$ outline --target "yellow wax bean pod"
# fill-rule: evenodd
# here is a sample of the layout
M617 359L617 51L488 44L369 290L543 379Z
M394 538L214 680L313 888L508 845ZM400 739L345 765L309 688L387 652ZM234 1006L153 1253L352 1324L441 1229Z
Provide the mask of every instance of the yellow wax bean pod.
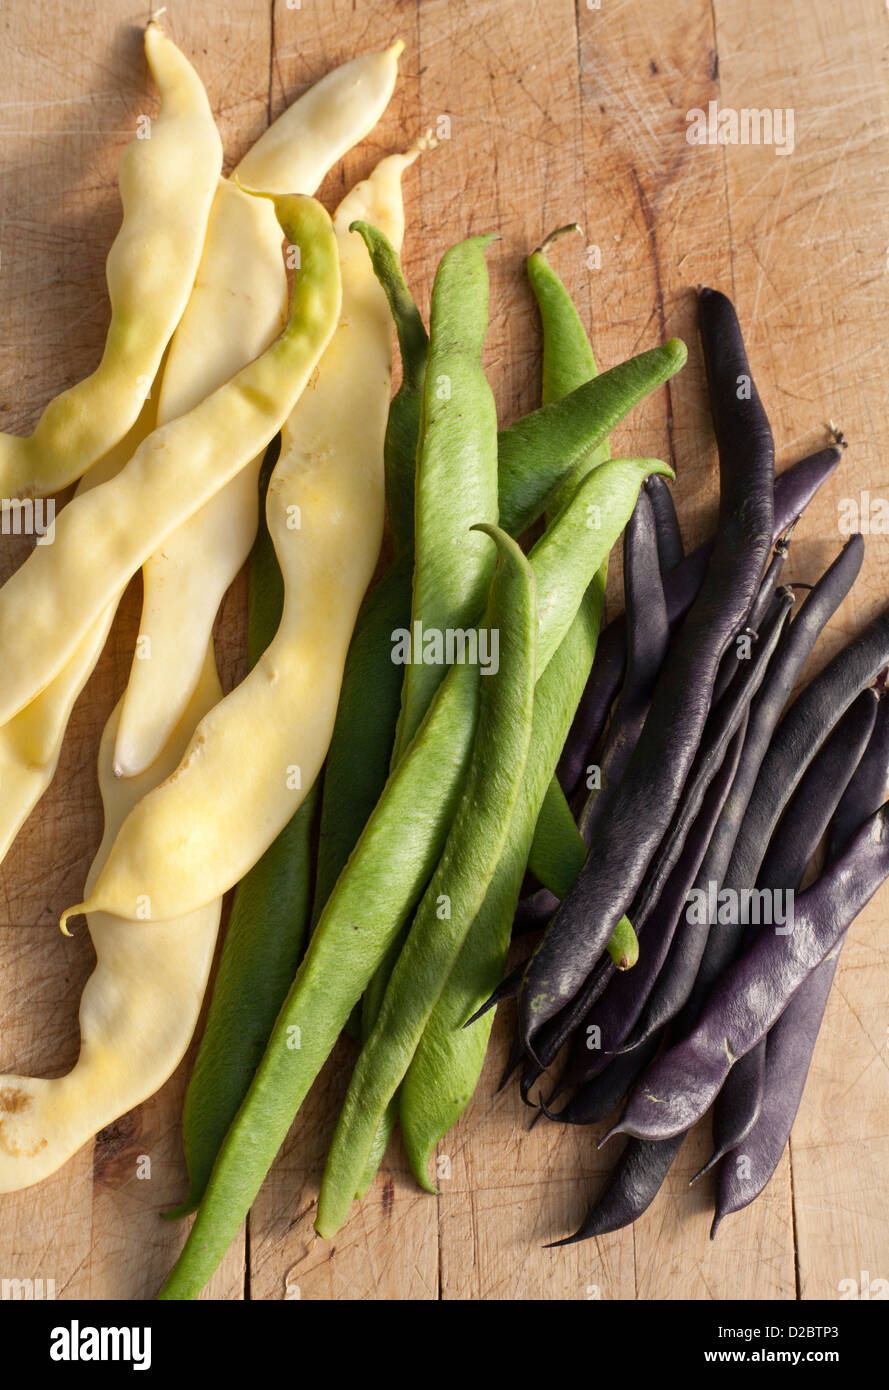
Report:
M145 52L161 96L161 111L123 151L118 169L124 221L108 254L106 273L112 315L100 364L89 377L55 397L47 406L29 438L0 433L0 494L29 496L57 492L86 471L127 433L138 417L168 343L188 301L200 259L211 205L221 168L222 148L203 85L191 65L154 21L145 30Z
M143 567L143 603L139 637L123 702L114 757L116 774L129 777L149 766L183 711L200 673L221 599L245 562L256 533L259 455L204 507L173 533ZM171 345L158 398L159 424L185 412L261 352L278 332L286 312L287 290L279 226L269 201L248 196L234 181L221 180L210 214L205 245L194 289ZM263 191L313 194L333 164L373 128L392 96L401 42L387 50L354 59L328 74L294 103L269 128L235 169L233 177Z
M186 1051L196 1025L213 956L221 906L218 901L190 916L147 931L139 919L125 924L99 913L89 915L89 928L98 961L85 986L80 1007L81 1048L77 1063L67 1075L47 1080L0 1074L0 1193L31 1186L55 1171L98 1131L157 1091L174 1071ZM199 718L218 700L221 692L213 663L207 663L188 709L154 768L141 777L122 781L112 775L112 752L119 708L111 715L103 736L99 761L99 779L105 813L105 833L90 874L94 877L131 806L175 767Z
M104 647L118 604L119 594L80 642L69 660L42 692L7 723L0 727L0 863L5 856L17 833L52 780L58 763L65 730L74 704L93 670ZM80 480L78 492L85 492L116 475L155 426L155 411L149 399L130 433Z
M285 234L301 253L287 326L266 351L188 413L164 425L148 437L116 477L71 500L56 520L54 545L36 548L0 590L0 724L11 718L52 680L130 577L171 532L217 492L268 443L294 408L337 324L341 300L337 242L329 216L315 200L298 195L274 199Z
M306 191L318 186L326 171L372 130L389 101L397 75L397 64L405 43L398 39L386 51L353 59L330 72L271 124L243 158L236 171L242 184L271 193Z
M346 652L360 602L373 573L381 541L384 508L383 447L391 378L391 318L362 239L347 229L356 218L374 223L399 247L403 236L402 173L418 149L382 160L371 177L352 190L337 210L335 221L344 284L341 320L313 381L283 429L281 453L268 490L267 519L284 580L284 610L278 633L248 676L201 721L177 770L131 811L85 904L64 914L101 910L129 918L139 905L154 920L163 921L201 908L243 877L293 815L320 770L330 740Z

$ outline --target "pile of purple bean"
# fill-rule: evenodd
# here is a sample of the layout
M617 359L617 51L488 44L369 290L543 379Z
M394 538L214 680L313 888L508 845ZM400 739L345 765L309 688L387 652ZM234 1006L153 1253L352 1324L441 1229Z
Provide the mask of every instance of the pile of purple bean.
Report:
M604 1192L570 1242L611 1231L633 1222L654 1200L689 1128L713 1106L714 1152L702 1172L717 1164L716 1226L759 1196L775 1171L795 1118L842 944L850 924L889 874L889 700L882 693L889 652L889 606L787 704L821 630L847 595L862 565L863 539L855 534L800 601L780 580L792 530L814 494L840 462L841 447L827 447L775 477L772 433L750 372L737 316L726 296L705 288L699 296L700 329L720 467L720 511L713 541L685 557L669 487L658 477L649 480L624 539L626 612L603 631L586 691L560 763L559 776L589 849L586 865L561 903L543 889L521 904L515 930L546 927L534 953L501 987L496 998L517 993L516 1038L507 1074L520 1064L523 1097L538 1083L540 1112L561 1123L594 1124L624 1107L610 1133L630 1136ZM603 948L625 912L635 926L641 955L633 969L618 971ZM744 903L785 909L745 914Z

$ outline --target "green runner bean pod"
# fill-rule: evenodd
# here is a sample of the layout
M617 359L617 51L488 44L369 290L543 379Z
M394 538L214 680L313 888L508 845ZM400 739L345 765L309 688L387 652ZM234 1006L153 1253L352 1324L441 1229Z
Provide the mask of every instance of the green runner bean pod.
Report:
M468 930L481 905L505 844L512 813L520 796L531 734L535 679L536 603L534 574L518 545L495 527L478 527L496 542L498 556L485 622L500 634L498 671L481 682L478 722L472 752L443 853L418 908L384 994L376 1021L358 1059L329 1152L319 1198L316 1231L332 1237L345 1219L371 1154L380 1122L405 1073Z

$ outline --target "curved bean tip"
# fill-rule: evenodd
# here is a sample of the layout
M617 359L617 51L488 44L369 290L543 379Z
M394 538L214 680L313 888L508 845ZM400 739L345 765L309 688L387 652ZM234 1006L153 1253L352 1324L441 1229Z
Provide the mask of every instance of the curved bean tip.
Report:
M502 563L503 557L512 551L515 555L516 551L524 560L524 555L517 543L500 527L493 523L481 522L472 525L469 530L486 534L494 543L497 549L498 555L497 559L498 565Z
M387 55L390 55L397 61L401 54L404 50L406 45L405 41L398 37L389 47L386 51Z
M546 1115L549 1120L556 1122L564 1122L563 1117L563 1112L551 1110L547 1101L544 1100L542 1094L539 1097L539 1112L533 1123L542 1115ZM554 1098L551 1096L550 1101Z
M618 1121L603 1137L597 1145L597 1149L601 1149L609 1140L618 1135L628 1133L624 1128L622 1122Z
M191 1215L197 1210L200 1203L189 1195L181 1203L167 1211L160 1212L160 1215L163 1220L170 1221L178 1221L186 1216Z
M844 450L848 447L848 441L842 429L831 420L828 423L829 432L835 443L838 447Z
M583 235L582 229L578 222L574 222L560 227L549 233L541 244L531 253L532 255L545 254L553 243L565 234L573 232Z
M69 918L82 914L87 906L83 903L79 903L65 910L60 917L60 931L67 937L71 937L72 933L68 928L67 923Z
M506 1085L522 1058L524 1049L518 1039L514 1039L504 1069L502 1076L495 1093L499 1094Z
M723 1150L717 1149L707 1161L692 1177L689 1181L689 1187L692 1187L716 1165L723 1156Z
M714 1241L718 1228L723 1220L723 1213L715 1212L713 1220L710 1230L710 1240Z

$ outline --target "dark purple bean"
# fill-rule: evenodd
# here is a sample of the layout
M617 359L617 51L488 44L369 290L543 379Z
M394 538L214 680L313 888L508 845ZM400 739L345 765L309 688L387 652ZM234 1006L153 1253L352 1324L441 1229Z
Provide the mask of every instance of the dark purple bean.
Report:
M748 628L758 636L760 628L766 620L771 610L786 559L789 552L789 541L795 523L793 523L775 545L772 557L763 580L748 617Z
M854 583L863 559L863 540L857 535L852 537L806 598L797 616L786 630L771 667L753 705L738 770L701 867L695 887L707 893L711 883L717 891L722 885L764 756L785 705L819 635ZM718 934L687 928L678 936L651 1008L647 1009L630 1039L633 1044L665 1024L687 1004L694 988L698 1002L702 1003L724 963Z
M517 906L512 932L513 938L518 937L543 928L556 910L560 899L548 889L542 888L522 899Z
M561 1111L553 1112L548 1107L561 1091L561 1085L542 1107L549 1119L560 1122L581 1125L598 1123L606 1118L623 1103L631 1086L644 1067L652 1060L658 1049L661 1039L660 1035L654 1035L633 1051L615 1055L600 1074L590 1079Z
M612 705L617 695L624 676L626 657L626 641L625 624L622 613L620 619L611 624L600 637L590 675L579 703L557 766L557 778L570 800L574 797L603 734ZM605 639L607 632L614 632L614 637L610 642Z
M693 1030L654 1063L634 1089L623 1117L606 1138L622 1132L646 1139L666 1139L688 1130L709 1108L735 1061L751 1050L780 1017L796 990L841 940L846 931L889 874L889 802L863 825L842 857L826 869L817 882L796 900L792 928L787 934L762 930L751 947L726 969Z
M586 766L603 733L611 707L618 693L624 675L627 637L624 615L620 614L603 629L598 642L595 661L568 736L558 768L559 780L569 798L576 792ZM774 499L773 544L802 512L840 462L842 448L830 446L800 460L781 473L774 481ZM707 542L691 553L665 577L664 587L671 630L684 618L695 599L703 582L712 550L712 542Z
M680 855L692 822L700 809L706 790L725 757L725 751L742 722L746 723L751 703L766 675L794 601L792 590L784 589L780 594L776 608L750 658L738 669L735 678L708 718L700 745L682 794L682 800L668 832L646 873L643 887L634 909L636 921L643 923L660 894Z
M728 649L719 668L713 696L714 704L720 700L737 674L742 661L748 659L740 655L740 643L743 636L752 641L759 637L760 630L773 614L775 597L779 580L789 548L786 535L780 539L775 548L767 570L745 622L744 629L736 635L735 641Z
M873 680L889 659L889 607L885 608L867 628L843 648L801 692L779 724L765 754L723 880L724 888L743 889L755 882L764 855L780 815L811 760L838 719L864 687ZM703 999L735 953L743 935L743 928L737 923L711 931L691 998Z
M586 1026L596 1024L601 1030L599 1055L586 1048L586 1029L579 1035L566 1072L566 1085L584 1085L609 1064L608 1054L631 1051L638 1056L638 1049L622 1047L657 984L660 970L669 952L670 945L715 822L734 775L744 738L744 725L735 734L721 766L709 787L701 809L690 830L681 856L644 928L644 948L634 969L615 976L596 1007L587 1015Z
M869 688L861 692L838 721L803 775L761 862L756 882L760 887L797 891L812 858L826 831L839 802L856 771L873 734L879 705L876 690Z
M743 1151L737 1147L722 1158L717 1171L716 1208L710 1234L712 1239L724 1217L749 1205L765 1188L773 1175L785 1147L799 1107L839 956L840 945L803 983L769 1033L766 1043L762 1106L756 1123L743 1141Z
M535 1040L534 1050L530 1050L523 1073L522 1084L522 1097L526 1100L531 1085L553 1062L569 1037L579 1029L586 1015L603 993L611 980L619 973L609 956L603 956L585 983L583 989L561 1010L544 1024ZM624 973L632 974L632 970Z
M762 861L757 886L772 892L797 892L811 860L871 738L877 712L877 696L871 688L860 695L841 718L800 781ZM732 1068L714 1106L714 1154L697 1176L701 1176L724 1154L740 1144L753 1127L760 1109L765 1071L766 1038ZM757 932L748 926L744 947L752 944Z
M581 990L622 914L630 904L677 805L704 728L718 666L729 641L748 611L764 572L772 535L774 447L768 421L751 378L736 313L726 296L704 288L699 294L699 319L720 463L720 506L716 540L703 587L678 632L662 668L639 740L611 803L609 816L599 823L586 864L558 910L530 962L518 999L519 1033L528 1047L541 1026ZM749 394L739 399L738 381L749 381Z
M620 1229L631 1224L646 1211L658 1193L681 1146L685 1135L663 1142L647 1142L631 1139L624 1149L606 1187L589 1212L582 1225L574 1235L552 1243L549 1248L557 1248Z
M828 862L841 856L862 824L883 803L889 774L889 697L884 693L879 698L873 731L865 753L843 794L830 826L827 854Z
M624 564L625 610L628 634L628 654L625 680L609 725L599 766L600 786L590 792L579 821L581 832L589 846L596 827L614 795L638 740L670 639L670 630L658 557L655 515L649 495L642 489L624 535Z
M490 1010L500 1003L517 996L526 964L524 959L508 973L484 1003L467 1021L462 1027L468 1028Z
M714 1103L713 1135L714 1153L691 1180L691 1185L705 1175L725 1154L743 1142L755 1127L761 1113L764 1096L767 1036L734 1064Z
M743 1154L737 1149L724 1157L718 1171L716 1208L711 1239L724 1216L745 1207L763 1190L774 1173L789 1136L803 1094L805 1083L843 943L843 940L800 987L768 1035L765 1058L764 1095L760 1117L745 1142ZM846 787L831 823L828 845L828 863L840 857L862 824L881 806L889 777L889 700L881 697L872 735L856 771Z
M672 571L684 558L684 548L677 513L673 499L672 488L662 476L652 474L643 485L648 494L656 521L658 561L661 575L665 575Z

